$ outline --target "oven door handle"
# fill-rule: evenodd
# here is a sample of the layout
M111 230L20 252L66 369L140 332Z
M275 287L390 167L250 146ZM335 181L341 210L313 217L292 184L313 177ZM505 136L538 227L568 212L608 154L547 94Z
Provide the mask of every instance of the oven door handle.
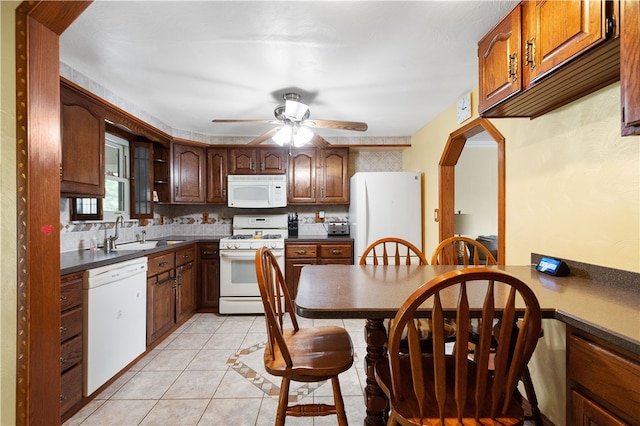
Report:
M224 251L220 250L220 257L223 258L223 257L231 259L254 259L256 251L251 250L235 251ZM272 250L272 252L276 258L284 256L284 250Z

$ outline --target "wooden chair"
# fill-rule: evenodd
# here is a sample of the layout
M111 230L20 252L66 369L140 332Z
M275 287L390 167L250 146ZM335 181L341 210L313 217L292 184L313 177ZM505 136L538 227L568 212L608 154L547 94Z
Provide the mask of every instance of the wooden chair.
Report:
M458 424L513 425L524 423L524 412L520 395L515 386L535 348L541 326L541 311L535 295L526 284L503 271L482 267L473 267L448 272L425 283L408 298L395 316L388 343L388 358L377 362L375 370L376 379L389 400L391 410L388 425L454 425ZM455 314L458 327L456 347L467 347L469 337L468 328L471 312L481 310L482 322L477 360L470 359L465 351L455 351L450 355L446 354L443 332L445 314ZM425 309L431 312L434 348L432 354L424 354L419 347L418 333L412 325L414 316L424 315ZM499 340L504 343L497 346L494 366L490 369L491 340L493 336L492 323L497 315L503 319ZM484 305L470 307L467 296L469 292L485 293ZM404 328L408 326L409 354L400 354L398 350ZM522 325L513 336L517 311L523 311ZM508 352L514 338L512 357ZM502 306L494 306L501 300L505 301Z
M443 264L450 265L460 264L460 260L464 266L481 266L496 265L497 261L489 249L476 240L461 236L455 236L446 239L441 242L434 251L431 261L433 265L439 265ZM522 376L520 378L524 386L528 402L531 408L531 417L537 426L543 426L542 416L538 406L537 398L528 366L524 367ZM478 342L478 329L479 325L478 321L472 320L470 327L470 340L475 346ZM492 341L493 348L497 346L498 341L496 337ZM496 334L499 332L500 322L496 321ZM539 337L543 337L543 333L542 328ZM469 253L473 253L472 257Z
M412 259L417 260L417 264L428 265L428 262L422 251L410 242L403 239L392 237L387 237L375 241L366 248L361 257L359 263L361 265L366 265L368 258L372 257L371 261L373 265L386 265L393 264L398 265L402 264L409 265L413 263ZM424 318L415 320L416 327L420 332L423 352L431 352L431 320ZM451 321L447 321L448 332L447 340L451 341L456 331L455 324ZM384 324L388 334L391 324L391 320L385 320ZM402 345L401 351L406 351L406 345Z
M353 348L351 339L346 329L336 326L321 326L310 328L299 328L293 306L284 277L276 259L269 249L263 247L256 252L255 262L258 284L264 308L268 339L264 353L264 363L267 372L282 378L275 425L284 425L286 416L321 416L337 414L338 425L347 425L346 415L338 378L339 374L349 369L353 363ZM307 382L320 382L331 379L334 397L334 404L306 404L288 405L290 381ZM287 320L291 326L286 328Z
M367 257L372 257L371 264L376 265L403 264L410 265L413 257L420 264L428 265L428 262L421 250L411 243L405 240L399 238L387 237L378 240L369 245L365 250L362 255L359 262L360 265L367 265Z
M484 254L484 265L496 265L497 261L491 252L482 244L470 238L461 236L455 236L443 240L437 247L432 255L431 264L436 265L453 265L462 264L465 266L473 265L480 266L482 262L480 254ZM470 258L470 252L473 252L473 256ZM473 247L473 251L469 250L469 247Z

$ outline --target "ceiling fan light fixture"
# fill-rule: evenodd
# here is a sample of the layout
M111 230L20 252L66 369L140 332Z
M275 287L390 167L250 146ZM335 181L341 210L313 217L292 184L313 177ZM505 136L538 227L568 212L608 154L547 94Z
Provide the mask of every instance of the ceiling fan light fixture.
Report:
M285 100L285 111L284 113L285 117L293 121L301 121L309 117L309 107L305 104L292 100Z
M273 141L277 144L281 146L282 146L287 143L290 143L292 136L292 127L289 125L284 125L272 138Z
M314 138L314 134L312 130L305 126L299 126L296 131L293 135L293 145L296 147L300 147L305 145L310 142Z

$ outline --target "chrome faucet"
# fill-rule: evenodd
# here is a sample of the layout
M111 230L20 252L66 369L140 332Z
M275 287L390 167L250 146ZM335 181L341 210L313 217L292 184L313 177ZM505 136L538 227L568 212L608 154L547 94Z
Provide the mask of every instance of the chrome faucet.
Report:
M115 222L115 232L113 236L108 236L105 242L105 251L109 252L109 251L117 249L116 242L116 241L119 237L119 229L118 225L120 224L120 226L124 226L124 219L122 215L119 215Z

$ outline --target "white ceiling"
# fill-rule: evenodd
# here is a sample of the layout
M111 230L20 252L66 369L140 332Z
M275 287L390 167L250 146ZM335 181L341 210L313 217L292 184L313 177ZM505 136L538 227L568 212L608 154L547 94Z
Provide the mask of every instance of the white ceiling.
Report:
M293 89L302 95L301 101L310 105L311 118L368 122L369 130L364 133L341 130L316 129L321 136L410 136L477 85L477 43L519 0L451 1L283 1L158 1L95 1L61 36L60 61L175 129L216 136L257 136L274 127L269 124L213 124L212 119L273 119L273 109L282 102L282 94Z

